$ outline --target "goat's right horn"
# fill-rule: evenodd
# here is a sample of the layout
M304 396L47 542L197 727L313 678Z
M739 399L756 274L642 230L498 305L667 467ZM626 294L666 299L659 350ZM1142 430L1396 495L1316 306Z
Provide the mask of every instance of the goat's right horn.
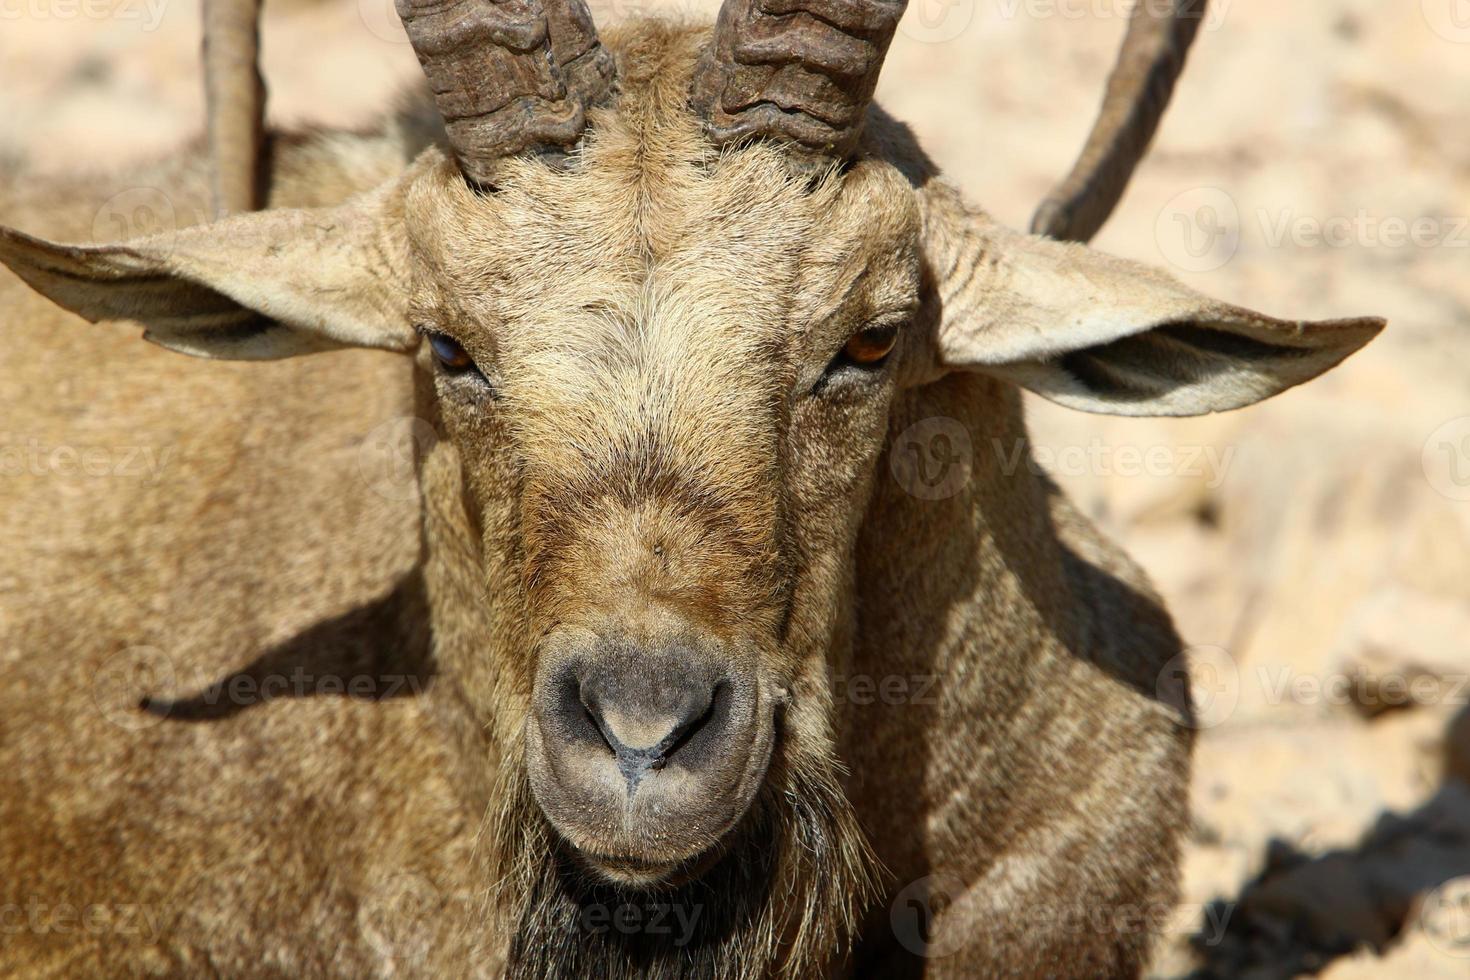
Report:
M601 44L584 0L484 0L395 0L398 13L429 82L457 161L466 178L476 185L490 185L497 160L518 153L571 147L581 138L587 108L603 99L612 86L613 57Z
M803 154L821 160L845 157L853 152L888 48L908 0L725 0L711 39L697 64L691 88L691 105L703 115L712 138L721 145L749 137L764 136L785 139Z

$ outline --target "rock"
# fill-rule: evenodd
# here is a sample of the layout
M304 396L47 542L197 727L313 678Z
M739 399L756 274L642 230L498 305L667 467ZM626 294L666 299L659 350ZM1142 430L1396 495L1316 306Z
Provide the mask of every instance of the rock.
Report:
M1388 588L1366 599L1351 616L1338 658L1337 676L1345 678L1354 709L1370 719L1390 711L1431 706L1462 707L1470 702L1470 602L1457 598L1444 598L1405 588Z
M1463 980L1470 968L1466 960L1448 955L1421 933L1414 933L1407 936L1381 956L1371 951L1363 951L1349 958L1334 962L1319 974L1322 980L1382 980L1393 977L1403 977L1415 980Z
M1196 822L1206 839L1222 847L1240 848L1254 856L1250 873L1260 872L1270 841L1279 840L1311 853L1356 846L1385 812L1413 810L1432 795L1438 782L1440 726L1435 719L1406 716L1385 721L1386 729L1367 728L1349 717L1290 727L1260 726L1205 731L1197 747L1192 804ZM1190 894L1190 901L1204 901L1217 896Z

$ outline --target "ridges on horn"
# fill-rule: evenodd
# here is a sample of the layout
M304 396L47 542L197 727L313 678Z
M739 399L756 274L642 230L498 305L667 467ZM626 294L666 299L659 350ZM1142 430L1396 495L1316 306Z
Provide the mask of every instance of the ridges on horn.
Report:
M889 45L908 0L727 0L722 8L713 35L697 65L691 88L691 106L705 118L711 136L720 145L756 135L787 139L800 152L819 159L844 157L854 150Z
M582 135L587 107L601 101L612 87L613 57L600 43L590 13L582 0L467 0L396 0L397 11L426 75L460 169L473 184L489 185L498 159L519 153L571 147Z

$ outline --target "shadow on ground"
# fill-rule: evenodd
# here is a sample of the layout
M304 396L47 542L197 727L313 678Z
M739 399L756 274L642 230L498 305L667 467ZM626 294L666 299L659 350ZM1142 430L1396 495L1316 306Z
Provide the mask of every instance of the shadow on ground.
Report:
M1218 899L1202 921L1228 920L1228 928L1212 943L1203 930L1191 940L1200 964L1191 980L1276 980L1318 973L1337 960L1367 949L1382 956L1414 930L1421 930L1432 945L1449 960L1462 960L1470 977L1470 889L1440 890L1446 883L1470 875L1470 760L1464 754L1470 731L1470 708L1465 708L1449 724L1443 783L1432 798L1409 815L1383 813L1355 847L1310 857L1280 840L1269 844L1262 873L1232 899Z

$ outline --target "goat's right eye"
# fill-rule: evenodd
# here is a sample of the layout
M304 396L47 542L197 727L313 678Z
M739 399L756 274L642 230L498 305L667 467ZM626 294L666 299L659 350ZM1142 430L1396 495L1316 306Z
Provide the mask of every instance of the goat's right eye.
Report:
M475 369L475 363L466 350L456 341L446 335L438 334L429 334L427 338L436 360L447 370L453 372L461 372Z

